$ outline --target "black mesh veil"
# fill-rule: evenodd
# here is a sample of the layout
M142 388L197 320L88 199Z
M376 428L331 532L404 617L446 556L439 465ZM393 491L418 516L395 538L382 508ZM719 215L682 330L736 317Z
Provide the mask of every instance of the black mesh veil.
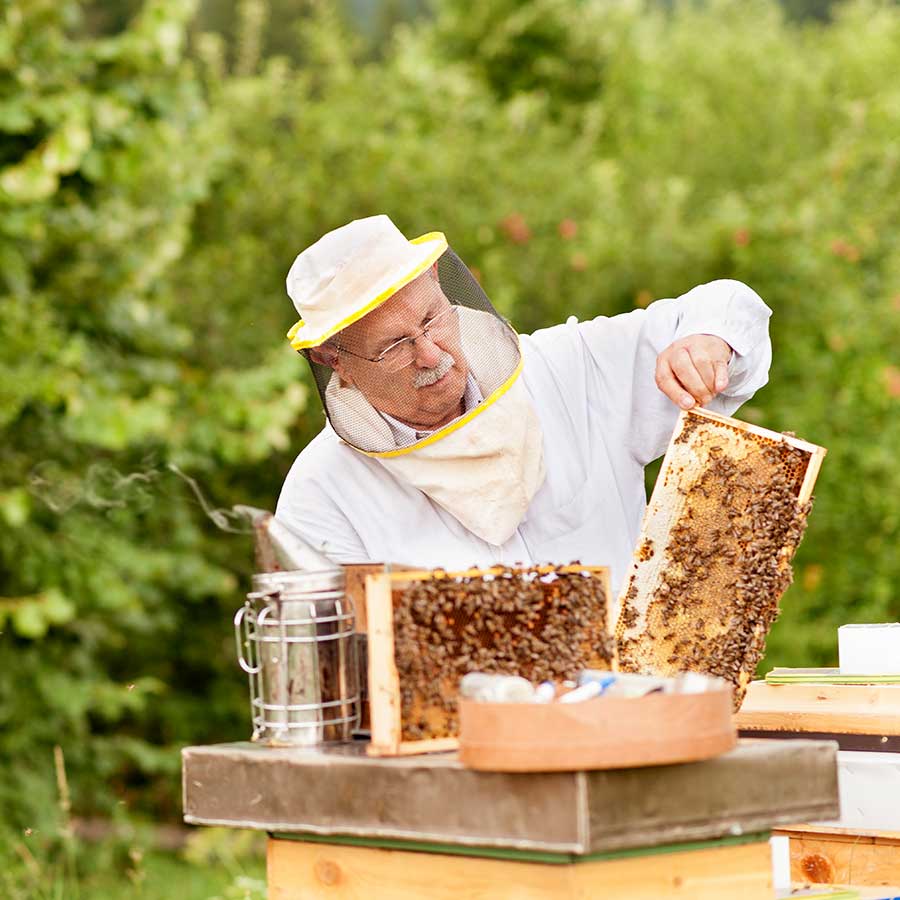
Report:
M411 448L498 396L516 374L521 360L517 334L497 312L471 272L451 249L447 249L435 264L358 321L333 336L320 346L302 351L310 363L330 424L342 439L358 449L372 453L384 453Z

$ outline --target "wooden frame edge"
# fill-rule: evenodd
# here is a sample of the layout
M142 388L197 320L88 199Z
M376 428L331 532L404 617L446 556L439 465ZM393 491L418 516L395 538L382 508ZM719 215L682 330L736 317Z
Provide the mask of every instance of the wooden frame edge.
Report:
M493 566L485 568L474 568L458 571L448 571L438 568L430 570L414 570L386 573L392 582L417 581L429 581L438 578L445 578L449 579L482 577L486 575L499 575L511 569L515 571L533 571L539 574L549 574L553 572L559 572L563 574L570 574L582 572L599 573L605 573L608 586L609 574L609 566L581 565L567 565L563 566L547 565L513 567L497 566ZM442 574L435 576L435 571Z
M617 608L617 600L612 596L611 577L608 567L606 567L606 571L602 577L606 601L605 619L607 635L612 639L612 655L610 661L610 671L616 674L619 670L618 661L618 641L616 632L617 618L613 623L613 615Z
M827 452L825 448L818 447L812 454L807 466L806 472L798 495L798 502L802 504L808 502L812 497L813 491L822 463Z
M680 433L684 422L690 414L700 416L768 439L782 441L796 448L813 454L817 451L825 452L825 448L810 442L795 437L722 414L702 408L692 408L694 409L679 412L679 424L676 428L676 433Z
M401 741L394 750L370 744L366 749L367 756L374 758L396 758L442 752L450 752L458 750L459 742L457 738L447 737L449 738L439 738L425 739L418 741Z
M401 726L399 676L395 664L394 651L392 585L390 573L368 575L365 580L365 595L368 626L368 678L371 730L371 742L367 749L367 755L395 755L400 744Z
M443 752L456 751L459 746L459 739L456 737L445 737L443 738L437 738L425 739L417 741L401 741L398 747L396 755L400 756L415 755L426 753Z

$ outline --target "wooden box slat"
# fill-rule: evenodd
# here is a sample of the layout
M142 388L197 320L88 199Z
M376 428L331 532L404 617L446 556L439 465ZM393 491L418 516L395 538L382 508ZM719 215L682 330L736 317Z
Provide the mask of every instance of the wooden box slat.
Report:
M779 829L774 834L789 837L791 877L793 882L820 884L875 885L900 885L900 832L820 826L809 824L798 825ZM894 896L894 892L886 890L876 896L882 897Z
M748 900L772 900L771 850L765 839L732 846L711 846L679 851L555 865L433 853L270 839L268 845L268 884L270 900L300 900L381 897L397 900L453 900L464 897L498 900L557 900L598 897L608 900L657 900L662 897L689 900L721 900L726 897Z
M784 731L793 733L818 732L887 736L900 734L900 685L820 685L808 684L786 685L769 685L762 681L753 681L749 686L744 704L735 719L737 727L744 731Z

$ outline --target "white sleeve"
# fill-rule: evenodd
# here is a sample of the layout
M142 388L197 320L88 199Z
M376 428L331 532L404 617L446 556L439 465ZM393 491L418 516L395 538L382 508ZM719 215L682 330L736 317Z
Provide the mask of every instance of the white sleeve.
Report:
M578 395L583 389L590 416L599 416L602 430L625 446L632 457L643 466L664 453L680 409L655 386L656 356L675 340L693 334L712 334L725 340L735 351L728 367L729 386L706 406L729 416L767 382L772 353L767 324L771 311L753 290L739 281L720 280L699 286L678 298L658 300L648 307L613 317L600 317L581 323L571 319L564 325L535 333L532 338L545 357L552 357L555 369L565 368L567 379L582 379L584 385L569 385Z
M335 563L352 563L367 562L368 555L359 536L353 526L334 500L313 478L299 476L293 468L285 482L276 507L276 518L293 528L298 534Z

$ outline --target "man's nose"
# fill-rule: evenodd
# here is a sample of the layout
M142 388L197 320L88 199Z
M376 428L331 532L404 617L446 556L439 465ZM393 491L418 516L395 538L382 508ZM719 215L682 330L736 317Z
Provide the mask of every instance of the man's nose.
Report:
M420 368L432 368L436 366L441 356L442 351L434 342L428 334L423 334L414 341L414 349L415 355L414 360L416 365Z

